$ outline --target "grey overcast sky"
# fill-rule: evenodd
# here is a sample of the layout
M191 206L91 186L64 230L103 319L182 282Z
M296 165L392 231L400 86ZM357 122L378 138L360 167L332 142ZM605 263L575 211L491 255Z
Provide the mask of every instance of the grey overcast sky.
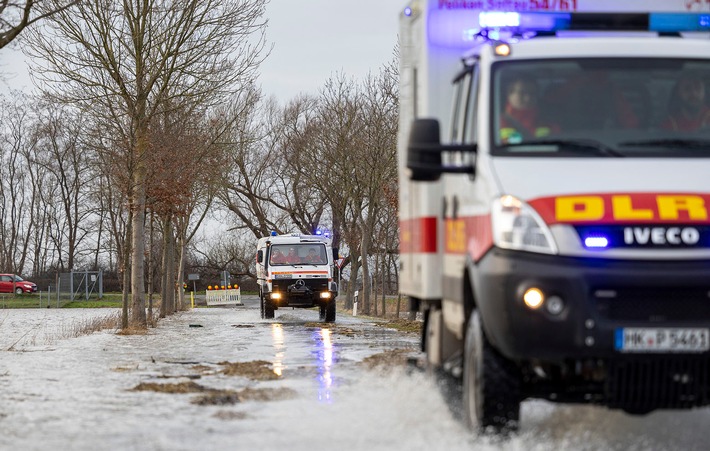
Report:
M331 75L341 72L359 79L364 77L369 71L375 71L392 58L397 38L399 12L408 2L404 0L271 0L266 9L269 25L266 38L275 44L271 54L261 69L261 82L265 95L274 95L281 101L291 99L300 92L315 93Z
M279 102L284 103L301 93L316 93L329 77L340 72L357 79L365 77L369 71L375 72L392 58L396 42L399 12L408 0L269 0L266 10L268 20L267 39L273 46L273 50L260 69L260 82L265 95L276 97ZM0 50L0 92L5 92L7 88L24 89L31 87L24 64L24 56L18 51L6 48Z

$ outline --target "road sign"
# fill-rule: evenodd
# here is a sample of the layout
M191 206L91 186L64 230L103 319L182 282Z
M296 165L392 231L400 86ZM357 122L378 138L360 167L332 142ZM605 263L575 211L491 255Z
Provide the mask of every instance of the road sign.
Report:
M188 280L198 280L200 279L200 275L198 274L188 274Z

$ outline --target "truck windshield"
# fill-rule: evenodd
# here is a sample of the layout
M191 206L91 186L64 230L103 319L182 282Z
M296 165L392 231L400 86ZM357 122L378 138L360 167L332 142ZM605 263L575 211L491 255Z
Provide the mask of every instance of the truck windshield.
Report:
M270 265L294 265L298 264L319 265L327 265L327 259L324 244L307 243L305 244L279 244L270 246L270 254L269 261Z
M502 156L619 157L710 157L710 60L693 59L644 58L588 58L497 62L493 67L492 100L493 154Z

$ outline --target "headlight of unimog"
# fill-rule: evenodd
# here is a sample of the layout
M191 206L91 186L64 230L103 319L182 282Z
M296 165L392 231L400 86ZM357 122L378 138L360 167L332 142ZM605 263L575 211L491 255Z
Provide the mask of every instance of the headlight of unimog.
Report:
M492 208L492 232L494 245L502 248L549 254L554 254L558 252L553 238L548 227L534 209L514 196L506 195L494 200Z

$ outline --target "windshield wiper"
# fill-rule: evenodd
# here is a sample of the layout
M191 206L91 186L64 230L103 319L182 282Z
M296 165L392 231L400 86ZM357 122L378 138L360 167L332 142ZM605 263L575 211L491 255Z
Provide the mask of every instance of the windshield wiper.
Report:
M679 147L697 149L706 149L710 150L710 140L704 139L691 139L670 138L666 139L654 139L648 140L628 141L619 143L618 146L631 147Z
M598 154L615 157L625 157L625 155L611 148L605 144L603 142L591 139L576 139L570 140L558 139L556 140L542 140L528 141L517 144L506 144L507 147L546 145L555 145L561 147L566 151L569 151L577 153L588 153L590 149L594 151Z

